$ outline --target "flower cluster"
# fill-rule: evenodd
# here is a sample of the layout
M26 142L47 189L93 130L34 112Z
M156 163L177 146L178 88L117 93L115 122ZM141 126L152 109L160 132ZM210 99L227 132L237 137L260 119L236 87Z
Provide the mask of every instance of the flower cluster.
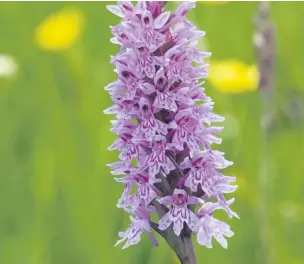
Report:
M110 42L120 45L120 52L110 60L115 65L118 79L105 88L109 93L114 105L105 110L105 114L115 114L117 119L112 121L112 131L119 137L109 149L120 151L120 161L109 164L113 175L123 175L117 181L124 184L124 192L116 205L131 214L131 226L124 232L118 233L121 238L116 244L126 240L124 248L138 243L143 232L147 232L153 243L157 244L152 228L151 215L158 213L160 218L156 226L158 230L165 231L172 225L174 233L178 236L187 228L197 235L198 243L207 247L212 247L211 241L213 236L223 247L227 247L227 242L224 236L231 237L233 233L227 224L214 218L212 213L218 209L225 210L229 217L239 217L229 208L234 199L227 201L223 194L234 192L237 187L230 185L236 178L225 176L218 171L232 164L225 159L223 153L210 148L213 143L219 144L222 140L215 136L223 128L210 125L214 122L224 121L222 117L213 113L213 102L205 93L199 80L208 76L207 66L203 60L211 54L196 49L197 39L205 34L200 31L185 17L189 10L195 6L194 2L182 3L173 14L164 10L164 2L138 2L135 6L130 2L120 2L116 5L106 6L111 12L122 18L122 22L110 28L114 36ZM165 210L164 215L159 213L159 206ZM195 210L198 204L200 209Z

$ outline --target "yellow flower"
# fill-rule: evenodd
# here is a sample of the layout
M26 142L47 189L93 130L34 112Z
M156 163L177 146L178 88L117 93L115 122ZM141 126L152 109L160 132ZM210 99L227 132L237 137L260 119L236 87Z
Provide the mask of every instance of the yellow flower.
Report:
M72 9L64 9L58 13L52 14L44 20L38 26L35 30L34 37L35 42L40 49L47 50L52 50L56 51L63 50L70 48L77 40L81 34L83 30L84 17L82 11L77 9Z
M212 86L224 93L240 93L253 91L257 90L259 78L258 70L256 65L249 66L240 61L234 60L229 60L225 61L219 61L211 63L209 71L209 80Z

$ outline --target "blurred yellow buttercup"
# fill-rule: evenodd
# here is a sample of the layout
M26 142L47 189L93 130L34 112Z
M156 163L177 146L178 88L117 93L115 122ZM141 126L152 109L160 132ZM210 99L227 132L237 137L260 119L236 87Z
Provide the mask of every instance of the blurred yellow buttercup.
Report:
M259 78L258 70L256 65L247 65L241 61L235 60L228 60L224 61L218 61L211 63L209 71L209 83L217 89L224 93L240 93L253 91L257 90Z
M67 8L69 9L64 9L58 13L52 14L43 20L38 26L35 31L34 36L35 42L38 47L44 50L49 50L58 51L67 49L71 47L77 40L80 36L83 30L84 16L81 10L72 8Z

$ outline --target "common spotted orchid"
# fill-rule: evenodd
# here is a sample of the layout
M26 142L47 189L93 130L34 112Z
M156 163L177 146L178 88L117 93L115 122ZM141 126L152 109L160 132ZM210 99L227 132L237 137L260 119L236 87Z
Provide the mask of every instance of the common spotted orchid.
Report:
M206 95L200 79L208 77L208 66L204 61L211 53L199 51L196 46L197 40L206 33L196 29L195 25L186 18L188 11L196 6L194 2L182 3L175 12L164 11L165 2L138 2L135 6L130 2L120 2L116 5L107 6L110 11L122 18L121 24L111 27L114 36L111 41L120 46L120 51L111 60L116 69L119 79L106 87L114 104L105 110L105 114L116 114L116 120L112 121L113 126L111 130L119 137L108 150L118 150L120 161L109 164L113 175L122 175L115 179L124 185L124 191L116 205L131 215L131 224L127 231L118 233L121 238L117 244L127 241L123 248L136 244L140 241L142 233L147 233L154 245L158 245L152 231L154 230L162 236L175 252L182 263L196 264L191 238L192 234L196 235L198 243L209 248L212 247L213 236L224 248L228 246L225 238L234 235L228 224L214 218L213 212L218 209L223 209L231 218L239 216L229 208L234 199L226 200L224 195L235 191L238 186L230 185L235 181L235 177L224 175L219 171L233 164L224 158L224 154L211 148L213 143L221 144L221 139L215 136L223 127L212 126L214 122L222 122L224 118L213 113L213 101ZM158 214L158 221L154 222L151 217Z

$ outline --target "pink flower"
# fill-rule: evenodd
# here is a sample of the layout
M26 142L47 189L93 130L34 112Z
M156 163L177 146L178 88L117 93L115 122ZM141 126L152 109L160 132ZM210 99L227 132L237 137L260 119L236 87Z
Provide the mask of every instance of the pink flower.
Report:
M236 188L235 186L230 186L229 184L235 181L235 177L230 177L224 176L217 171L217 169L222 168L229 166L231 162L226 161L220 152L212 151L206 150L208 151L196 152L192 159L187 158L181 163L180 167L183 169L191 169L186 176L185 186L189 187L193 193L197 191L198 186L201 186L203 191L209 196L211 196L220 192L228 193L230 192L234 192Z
M227 241L224 236L231 237L235 234L230 230L230 226L227 224L214 218L212 214L214 211L222 208L220 204L214 203L206 203L198 210L198 215L200 219L196 228L197 238L198 243L212 249L212 236L220 243L222 247L227 248ZM227 203L231 204L235 201L232 199Z
M158 48L163 44L165 43L165 36L158 31L156 30L162 28L168 20L170 16L170 12L166 12L162 13L155 19L153 18L151 13L149 10L145 10L142 14L141 19L141 27L142 29L141 34L143 41L151 52L155 51Z
M175 167L170 160L166 155L165 150L166 152L166 138L163 136L158 135L154 137L153 144L153 148L151 153L148 159L147 166L148 164L149 175L153 180L151 181L156 182L157 182L156 177L155 179L156 176L160 171L162 168L164 171L164 173L169 174L169 172L175 168Z
M118 202L118 207L122 208L129 207L137 208L141 205L147 207L157 195L154 187L148 174L145 170L141 169L132 169L126 172L127 176L122 178L116 178L117 181L125 184L124 192ZM137 187L135 194L136 195L132 195L131 192L136 183Z
M191 154L199 150L199 146L195 132L197 124L197 121L193 119L191 115L185 114L184 115L182 111L179 111L175 117L175 122L176 126L174 135L172 139L172 143L177 150L182 152L185 148L185 147L189 148L191 157L194 154Z
M140 5L138 4L135 9L133 5L131 2L125 1L124 2L120 1L119 0L117 5L107 5L107 9L113 13L114 14L122 18L127 19L131 19L133 15L134 15L139 12L140 12Z
M173 229L176 235L179 236L184 226L185 222L191 230L194 232L198 223L198 218L187 206L190 204L198 204L202 201L198 198L193 196L189 196L185 190L181 189L175 189L173 195L165 197L159 200L160 203L166 205L172 205L172 209L162 217L159 221L159 229L166 230L173 223Z
M153 107L147 99L142 98L139 103L139 117L141 118L141 122L138 126L134 132L135 137L141 137L143 136L146 140L151 141L152 141L155 135L158 134L166 135L167 133L167 125L161 121L155 118L154 113L154 109Z
M115 246L127 240L125 245L123 246L123 250L124 249L132 245L134 245L140 242L141 236L142 233L147 232L151 240L154 245L158 245L158 244L154 236L150 227L149 220L149 212L143 208L139 208L133 212L137 215L136 216L135 218L131 216L130 217L131 222L132 222L130 227L124 232L119 232L119 237L122 238L116 242Z
M178 82L173 83L169 84L166 76L165 75L164 68L160 67L156 73L154 77L153 84L147 83L141 85L142 90L144 94L149 95L156 93L153 105L156 109L163 109L174 112L178 109L177 102L183 103L184 101L188 101L185 94L189 91L189 87L184 87Z
M113 57L113 61L116 62L128 62L131 67L136 70L137 74L140 76L146 76L150 78L154 78L155 72L156 72L155 67L163 64L163 60L162 57L156 57L151 55L149 51L145 46L143 46L133 49L129 49L125 52L115 57Z
M208 76L208 66L204 61L211 53L199 51L196 46L197 40L205 34L186 18L188 11L195 6L194 2L182 3L175 12L164 11L165 2L161 1L150 2L140 1L135 6L130 2L122 2L106 7L113 13L122 19L119 24L111 27L112 37L111 42L120 46L120 51L110 58L117 74L117 80L105 86L114 104L106 109L103 113L116 115L116 119L111 121L112 126L111 131L118 137L108 149L119 151L119 160L108 165L113 175L119 175L116 181L123 184L122 194L117 203L117 207L132 215L130 227L124 232L119 232L120 240L115 245L127 241L123 248L139 243L142 233L146 232L157 246L151 227L165 238L172 237L174 241L167 241L174 250L180 250L177 245L185 240L192 233L197 234L198 243L210 248L213 235L226 248L227 243L225 238L233 235L228 225L212 217L213 211L220 208L224 210L230 218L239 216L230 207L232 201L226 201L225 194L234 192L238 186L230 185L235 181L235 177L227 176L218 171L233 164L224 158L224 153L212 149L212 143L221 144L221 139L216 136L223 128L214 126L214 122L220 122L225 119L213 112L213 101L206 95L202 79ZM149 220L153 214L158 214L158 223ZM197 213L195 208L198 204L203 205ZM217 203L209 202L217 199ZM172 224L173 228L168 228Z

